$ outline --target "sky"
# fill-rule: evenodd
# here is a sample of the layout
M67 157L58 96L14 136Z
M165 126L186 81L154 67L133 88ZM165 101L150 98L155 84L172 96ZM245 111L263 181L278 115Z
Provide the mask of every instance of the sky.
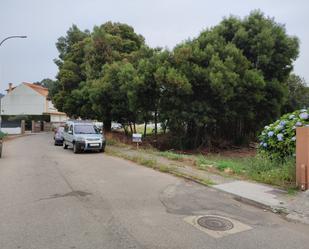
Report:
M225 17L232 15L243 17L248 15L252 10L259 9L264 12L266 16L274 17L275 21L285 25L288 34L299 37L300 43L300 54L294 65L294 72L309 81L309 71L307 67L309 59L309 4L309 0L232 0L155 0L149 1L141 0L21 0L0 0L0 40L12 35L27 35L28 39L9 39L0 48L0 93L4 91L10 81L15 85L24 82L31 82L40 81L45 78L50 78L54 79L57 73L57 68L53 61L59 54L54 44L60 36L64 36L71 25L75 24L82 30L87 29L91 30L96 25L100 25L108 21L127 23L134 27L135 31L144 36L147 44L152 47L165 47L171 49L177 44L189 38L196 37L203 30L216 25Z

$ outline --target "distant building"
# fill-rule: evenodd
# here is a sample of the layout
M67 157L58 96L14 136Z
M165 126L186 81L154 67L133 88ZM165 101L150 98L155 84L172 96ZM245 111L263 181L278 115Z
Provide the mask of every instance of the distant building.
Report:
M35 120L40 121L44 121L52 123L63 123L68 119L65 113L58 111L54 106L52 102L48 97L48 89L36 84L28 83L24 82L24 83L14 87L12 83L9 83L9 87L5 96L1 98L1 103L0 107L1 115L3 119L9 116L20 116L25 117L29 116L31 118L35 117Z

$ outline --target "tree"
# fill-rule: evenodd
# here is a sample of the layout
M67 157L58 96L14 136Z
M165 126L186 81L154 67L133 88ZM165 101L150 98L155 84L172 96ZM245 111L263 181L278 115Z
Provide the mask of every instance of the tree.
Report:
M292 69L292 63L298 55L298 39L288 36L283 26L275 23L273 19L267 18L258 11L254 11L247 17L243 19L232 17L224 19L220 24L211 29L204 31L195 39L186 42L176 47L173 54L175 67L186 76L192 87L192 95L182 100L186 102L185 108L181 113L185 113L184 118L186 130L186 146L193 147L222 138L229 141L240 142L254 136L261 127L279 115L286 100L287 90L284 83Z
M136 72L134 68L131 63L124 61L122 62L115 62L111 64L106 64L103 68L103 77L97 80L93 81L93 88L91 94L91 100L93 104L95 111L101 115L103 120L104 124L109 124L111 120L121 123L123 126L130 125L132 133L132 128L131 124L135 124L137 117L137 115L135 111L132 107L130 108L128 96L128 87L133 84L136 78Z
M47 88L49 92L49 96L48 96L51 100L56 93L57 93L59 86L59 82L57 80L53 80L48 78L46 78L44 79L39 82L35 82L33 83L41 86Z
M59 68L57 77L59 81L57 92L54 97L54 101L58 109L65 112L73 117L92 117L100 120L104 119L104 125L105 129L110 130L112 118L112 110L108 109L112 106L108 103L98 108L97 98L91 88L94 87L97 91L98 82L104 82L104 66L125 60L134 61L138 55L137 51L144 46L144 38L134 32L134 29L126 24L108 22L98 27L94 27L93 32L79 30L77 26L73 25L68 31L66 37L60 37L56 45L59 52L59 59L55 61Z
M85 47L89 40L89 31L81 31L75 24L67 31L67 35L58 39L56 46L59 52L59 59L55 60L55 62L59 69L57 76L59 82L56 89L54 89L53 94L54 94L53 99L55 106L61 111L66 112L69 116L76 117L80 116L82 114L77 110L81 109L76 107L76 91L74 96L72 95L74 90L78 89L80 87L81 83L86 81L86 76L84 67Z
M157 134L157 123L160 122L172 132L179 147L192 148L207 145L219 145L223 142L236 143L243 143L255 138L258 131L266 124L271 122L283 112L307 103L307 87L295 77L290 75L293 68L293 62L298 56L298 39L287 34L284 26L265 16L259 11L253 11L250 15L242 19L231 16L212 28L204 31L197 37L179 44L171 51L148 48L143 37L135 33L133 28L125 24L109 22L95 27L92 32L79 30L76 26L72 26L65 37L58 38L57 46L60 58L56 62L59 68L57 91L53 98L58 109L66 112L70 115L76 117L95 118L103 121L106 130L110 130L112 120L122 123L125 127L136 122L145 122L145 127L150 120L155 122L155 134ZM297 97L302 90L302 97Z
M288 90L288 95L287 102L283 108L283 113L293 112L294 111L298 109L307 108L309 107L309 88L306 83L304 79L294 74L291 74L286 82Z

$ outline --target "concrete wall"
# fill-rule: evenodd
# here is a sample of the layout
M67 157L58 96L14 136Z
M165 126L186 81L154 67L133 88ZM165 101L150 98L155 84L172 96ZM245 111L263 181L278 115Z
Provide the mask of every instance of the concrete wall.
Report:
M17 86L13 91L9 93L1 99L1 111L2 115L42 115L42 113L46 112L46 98L38 93L34 90L27 86L22 84Z
M1 131L10 135L22 134L22 130L21 127L17 127L13 128L2 128L0 129Z
M67 116L63 115L55 114L50 114L50 122L55 123L59 123L66 122L68 120Z

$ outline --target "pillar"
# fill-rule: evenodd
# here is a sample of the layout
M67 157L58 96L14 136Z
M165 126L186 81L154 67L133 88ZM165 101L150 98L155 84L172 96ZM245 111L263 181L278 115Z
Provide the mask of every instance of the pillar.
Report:
M302 190L307 190L309 187L309 127L300 127L296 128L296 183L298 187Z

